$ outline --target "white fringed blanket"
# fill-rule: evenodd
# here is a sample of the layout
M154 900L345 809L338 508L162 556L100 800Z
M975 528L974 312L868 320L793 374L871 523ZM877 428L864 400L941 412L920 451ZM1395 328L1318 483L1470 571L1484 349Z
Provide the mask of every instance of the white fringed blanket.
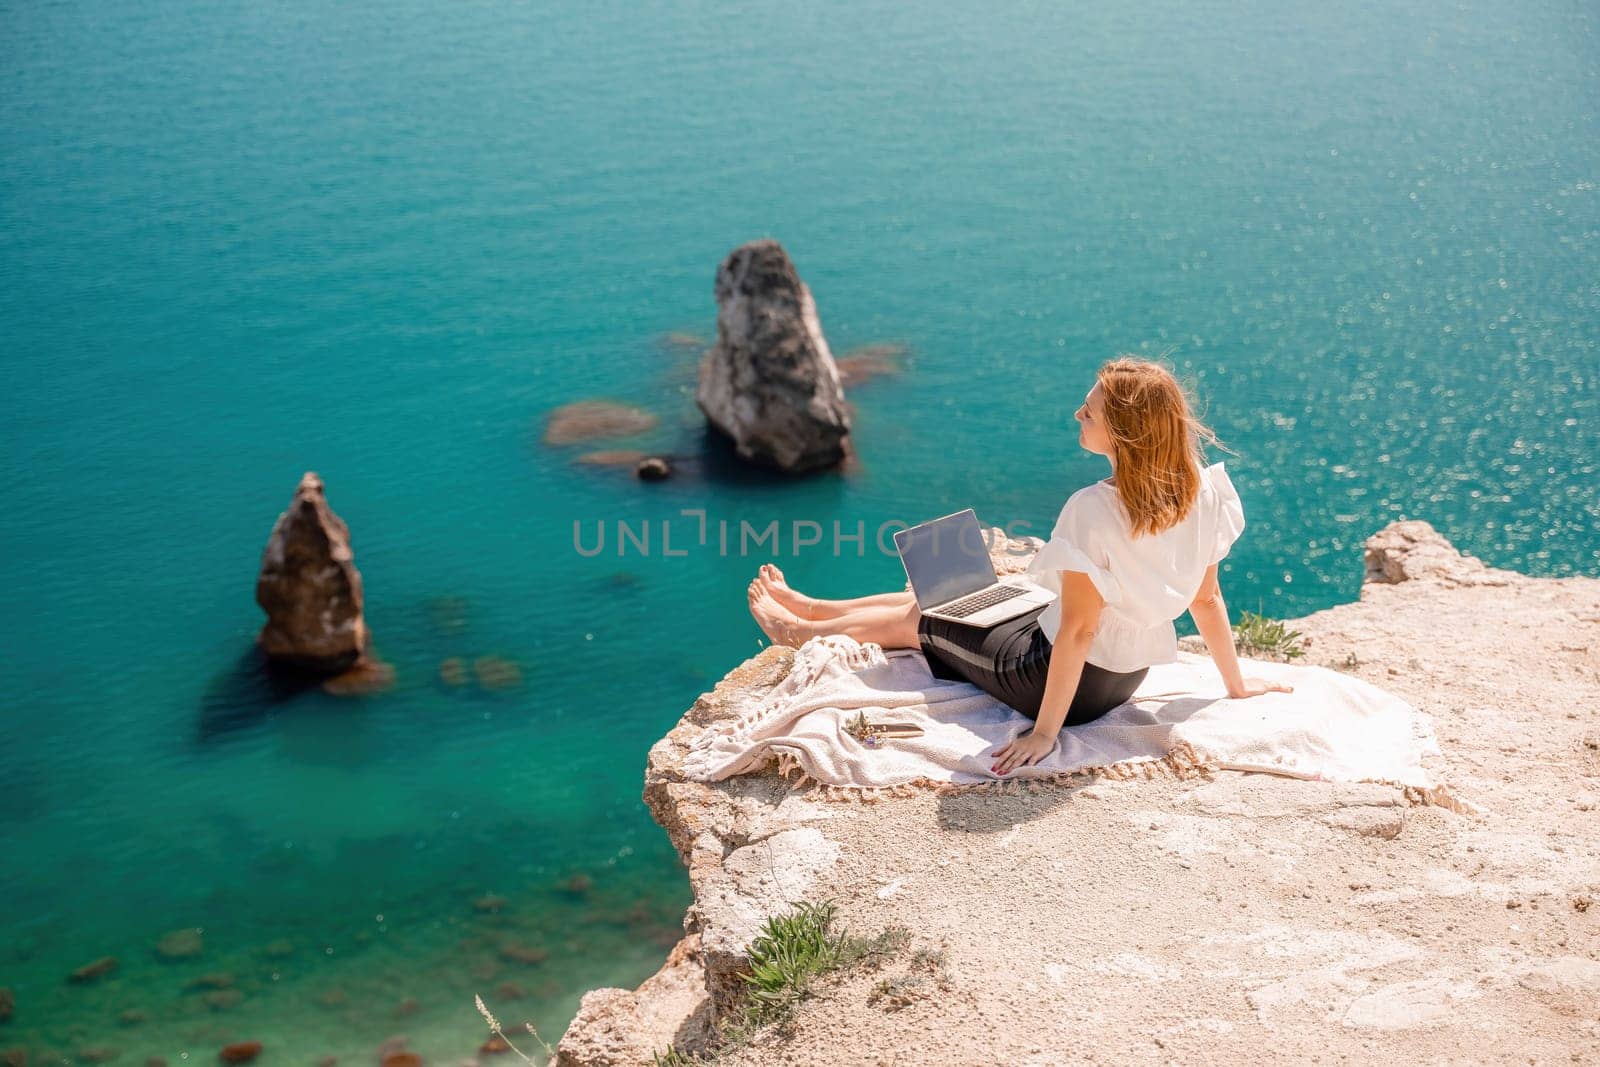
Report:
M1008 783L1060 779L1088 773L1124 778L1164 773L1188 778L1210 768L1266 772L1307 779L1378 782L1402 787L1409 800L1467 811L1423 766L1424 757L1441 756L1430 718L1400 698L1364 681L1327 668L1241 659L1244 674L1289 683L1295 691L1231 700L1210 658L1179 651L1177 662L1154 665L1132 699L1091 723L1061 729L1055 749L1040 761L999 776L989 770L995 750L1031 727L1033 722L969 683L936 679L918 649L885 650L841 635L812 638L796 651L789 675L738 720L714 724L692 742L681 766L686 777L709 782L760 769L776 756L779 771L795 785L814 782L825 799L873 798L921 789L956 791L1005 789ZM913 722L924 729L922 736L881 740L871 748L846 728L864 710L869 721Z

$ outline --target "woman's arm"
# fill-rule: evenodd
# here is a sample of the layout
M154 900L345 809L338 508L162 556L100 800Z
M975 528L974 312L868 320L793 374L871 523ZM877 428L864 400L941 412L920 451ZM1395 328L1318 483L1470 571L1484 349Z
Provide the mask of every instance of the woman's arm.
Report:
M1034 764L1053 750L1077 689L1104 602L1100 593L1086 573L1064 570L1060 572L1062 615L1048 666L1046 685L1039 714L1032 729L996 750L992 771L1003 775L1015 767Z
M1235 644L1227 607L1221 591L1217 575L1218 564L1213 563L1207 568L1199 590L1189 609L1189 613L1205 643L1226 685L1229 696L1235 698L1245 695L1245 685L1237 658Z
M1080 682L1087 653L1093 639L1104 604L1101 594L1087 574L1061 570L1061 621L1052 649L1041 708L1032 733L1054 740L1062 727Z

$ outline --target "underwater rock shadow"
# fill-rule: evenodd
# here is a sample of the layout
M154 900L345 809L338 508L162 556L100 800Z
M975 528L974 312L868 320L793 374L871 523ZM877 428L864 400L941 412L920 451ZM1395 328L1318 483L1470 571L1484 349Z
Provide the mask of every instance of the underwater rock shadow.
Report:
M206 745L255 726L276 714L296 699L317 688L319 679L273 666L259 648L253 645L238 656L233 663L214 677L202 695L195 739L198 744Z
M749 488L780 489L810 483L841 479L851 471L854 460L853 455L841 464L830 468L793 474L760 465L740 457L733 439L709 425L704 425L671 456L680 473L721 485Z

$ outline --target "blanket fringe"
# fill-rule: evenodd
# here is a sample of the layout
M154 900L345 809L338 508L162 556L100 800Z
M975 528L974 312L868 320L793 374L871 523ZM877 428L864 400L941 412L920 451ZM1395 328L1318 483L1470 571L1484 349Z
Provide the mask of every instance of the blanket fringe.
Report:
M787 781L793 791L807 790L805 795L832 803L875 803L887 797L912 797L927 794L1001 796L1035 795L1049 788L1070 784L1081 778L1120 780L1167 778L1178 780L1211 779L1219 761L1185 741L1178 744L1162 758L1116 762L1021 778L996 779L971 783L958 783L922 776L895 785L871 786L825 783L808 774L793 752L776 749L778 775ZM1418 787L1391 780L1373 780L1401 789L1408 804L1437 806L1464 816L1480 814L1481 809L1456 797L1446 786Z
M874 803L886 797L911 797L923 794L1015 796L1036 794L1046 788L1089 777L1123 780L1138 778L1172 777L1176 779L1209 778L1214 762L1183 741L1161 758L1090 766L1022 778L996 779L970 783L958 783L922 776L898 784L865 786L821 782L806 772L798 757L788 750L776 749L777 773L795 791L808 790L807 796L834 803Z
M797 649L789 674L756 705L735 718L703 731L687 747L692 751L704 750L720 739L745 737L762 722L785 709L793 694L814 684L830 664L840 663L853 672L886 663L885 652L879 644L870 642L861 643L840 635L822 635L810 639Z

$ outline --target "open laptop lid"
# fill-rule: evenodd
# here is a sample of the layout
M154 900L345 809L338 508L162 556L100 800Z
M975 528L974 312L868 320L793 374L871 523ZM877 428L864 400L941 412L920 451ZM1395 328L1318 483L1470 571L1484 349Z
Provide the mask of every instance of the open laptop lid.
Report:
M895 542L920 608L928 609L985 588L998 580L974 510L969 508L895 533Z

